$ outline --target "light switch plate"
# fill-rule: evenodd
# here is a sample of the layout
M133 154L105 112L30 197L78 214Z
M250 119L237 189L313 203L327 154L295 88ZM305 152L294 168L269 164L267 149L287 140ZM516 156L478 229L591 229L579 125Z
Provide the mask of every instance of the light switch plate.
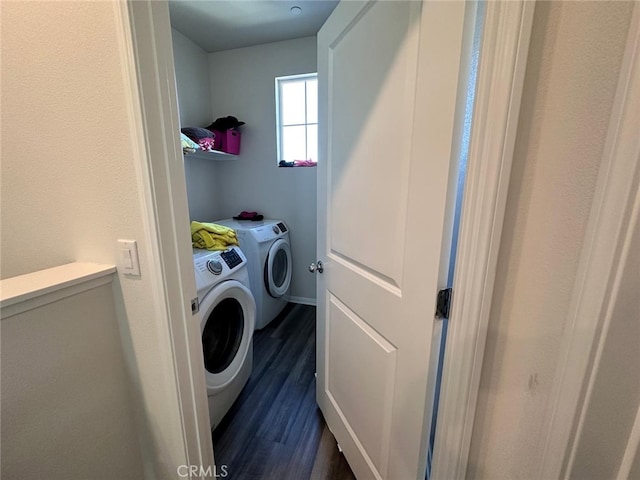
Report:
M140 267L136 240L128 240L118 239L118 269L122 274L134 276L140 276Z

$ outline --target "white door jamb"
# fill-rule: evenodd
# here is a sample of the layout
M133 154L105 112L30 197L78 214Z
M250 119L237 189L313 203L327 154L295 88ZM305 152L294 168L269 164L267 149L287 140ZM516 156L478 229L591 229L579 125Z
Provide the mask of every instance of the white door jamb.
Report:
M453 300L446 345L431 479L449 480L465 478L473 428L500 242L501 238L530 38L535 2L521 0L512 2L487 2L480 52L467 174L459 233L458 249L453 286Z

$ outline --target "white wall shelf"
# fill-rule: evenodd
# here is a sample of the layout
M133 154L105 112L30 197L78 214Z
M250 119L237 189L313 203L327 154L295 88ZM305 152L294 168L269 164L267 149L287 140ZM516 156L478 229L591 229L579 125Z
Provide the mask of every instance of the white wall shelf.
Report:
M216 150L209 151L198 150L192 153L184 153L185 157L203 159L221 161L226 161L238 159L238 155Z

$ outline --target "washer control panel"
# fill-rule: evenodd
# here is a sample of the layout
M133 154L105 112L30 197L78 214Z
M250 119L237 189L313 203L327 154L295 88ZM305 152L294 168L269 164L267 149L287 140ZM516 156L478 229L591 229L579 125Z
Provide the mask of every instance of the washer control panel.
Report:
M222 273L223 267L220 261L216 260L208 260L206 264L208 271L215 275L218 275Z
M234 248L221 253L220 256L231 270L232 269L241 264L243 260Z
M208 277L214 276L221 280L227 275L242 267L246 263L246 259L242 251L236 247L232 247L225 251L212 251L210 252L204 251L194 258L194 266L197 276L201 276L204 281Z

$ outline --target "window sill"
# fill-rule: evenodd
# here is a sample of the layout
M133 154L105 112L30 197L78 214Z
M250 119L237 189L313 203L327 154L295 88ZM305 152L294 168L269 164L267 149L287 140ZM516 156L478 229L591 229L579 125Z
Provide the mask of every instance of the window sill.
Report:
M297 168L316 167L318 162L301 161L287 162L283 160L278 163L278 167L281 168Z

